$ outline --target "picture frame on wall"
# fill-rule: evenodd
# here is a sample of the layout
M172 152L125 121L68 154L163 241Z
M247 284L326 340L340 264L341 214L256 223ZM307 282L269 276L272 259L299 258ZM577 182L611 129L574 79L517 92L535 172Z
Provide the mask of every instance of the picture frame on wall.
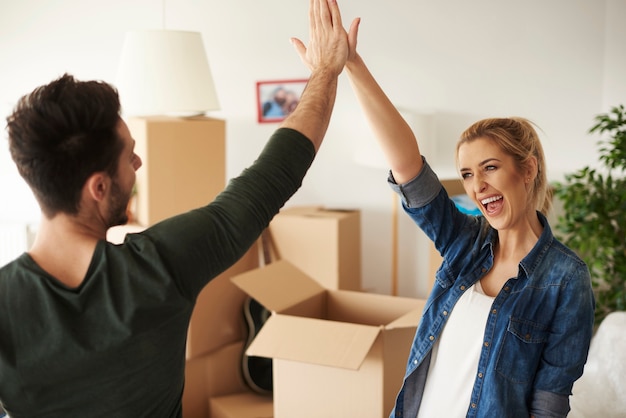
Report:
M309 79L292 79L290 80L258 81L256 84L257 90L257 101L258 123L272 123L279 122L285 119L295 108Z

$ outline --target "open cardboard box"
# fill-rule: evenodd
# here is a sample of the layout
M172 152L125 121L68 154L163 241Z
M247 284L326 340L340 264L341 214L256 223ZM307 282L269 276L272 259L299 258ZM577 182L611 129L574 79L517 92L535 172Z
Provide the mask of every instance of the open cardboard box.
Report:
M326 289L287 261L281 260L234 277L232 282L273 312L247 351L249 355L273 358L274 395L274 417L279 418L314 418L335 416L380 418L390 413L401 384L411 343L424 306L424 300L341 290Z

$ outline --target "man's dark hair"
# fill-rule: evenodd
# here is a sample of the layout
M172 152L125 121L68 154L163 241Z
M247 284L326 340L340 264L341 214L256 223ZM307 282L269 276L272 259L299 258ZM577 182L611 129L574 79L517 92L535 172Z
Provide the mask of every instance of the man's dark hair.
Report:
M87 179L96 172L106 172L114 178L117 169L119 156L124 145L116 130L120 117L120 101L116 89L107 83L99 81L78 81L68 73L48 84L37 88L20 99L11 115L7 117L7 126L10 152L20 174L31 188L45 215L50 218L59 213L78 214L81 191Z

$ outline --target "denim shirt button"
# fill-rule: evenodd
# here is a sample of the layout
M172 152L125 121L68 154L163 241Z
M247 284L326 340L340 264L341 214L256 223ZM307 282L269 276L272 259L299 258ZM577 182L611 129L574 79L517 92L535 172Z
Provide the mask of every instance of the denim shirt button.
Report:
M478 373L478 377L481 378L483 377L483 373Z
M416 359L414 359L413 362L414 365L417 365L418 364L418 360Z
M444 309L443 314L445 316L449 315L448 314L448 311L445 311Z
M486 273L487 269L483 267L481 270L482 273Z
M485 341L484 344L485 347L489 347L489 345L490 345L488 341Z
M493 313L494 315L497 313L497 309L493 309L492 311L492 315Z
M460 285L460 290L463 291L467 288L463 285L461 287Z
M477 405L475 404L477 403L472 403L471 406L474 410L475 409Z
M434 336L430 335L432 336L429 336L429 340L432 341L435 339Z
M510 289L510 287L509 286L505 286L504 289L507 293Z

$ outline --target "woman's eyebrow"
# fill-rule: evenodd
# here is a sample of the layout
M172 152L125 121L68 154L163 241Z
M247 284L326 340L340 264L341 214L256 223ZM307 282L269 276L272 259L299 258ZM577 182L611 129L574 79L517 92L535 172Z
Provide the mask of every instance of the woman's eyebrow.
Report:
M481 167L488 164L489 163L494 161L499 162L500 162L500 160L496 158L489 158L480 162L479 165ZM460 167L459 172L470 171L472 170L469 168L461 168Z

